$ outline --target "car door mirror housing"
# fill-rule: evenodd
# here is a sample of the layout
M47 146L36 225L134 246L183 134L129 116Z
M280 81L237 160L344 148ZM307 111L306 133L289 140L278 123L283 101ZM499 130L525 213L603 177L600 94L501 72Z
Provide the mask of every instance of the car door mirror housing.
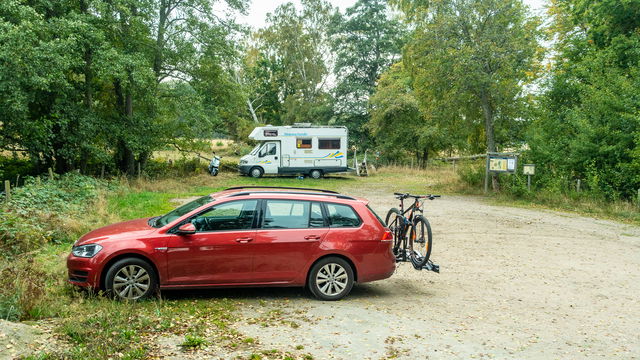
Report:
M177 234L182 235L195 234L196 230L196 227L191 223L187 223L178 227L177 231L176 232Z

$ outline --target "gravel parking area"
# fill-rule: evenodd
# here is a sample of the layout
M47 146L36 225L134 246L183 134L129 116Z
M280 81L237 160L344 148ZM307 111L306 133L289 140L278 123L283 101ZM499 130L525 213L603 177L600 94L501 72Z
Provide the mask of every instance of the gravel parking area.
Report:
M241 312L243 319L235 326L243 335L255 337L264 348L291 349L297 347L317 359L370 359L393 358L469 359L473 358L520 359L574 359L613 358L632 359L640 357L640 227L563 213L488 205L484 201L471 197L446 197L427 203L428 216L434 230L434 247L432 259L441 266L441 274L415 270L408 264L401 264L391 279L355 286L350 297L338 302L324 302L313 300L300 289L272 289L252 290L239 296L248 302ZM382 217L396 202L392 197L350 190L348 194L365 196Z

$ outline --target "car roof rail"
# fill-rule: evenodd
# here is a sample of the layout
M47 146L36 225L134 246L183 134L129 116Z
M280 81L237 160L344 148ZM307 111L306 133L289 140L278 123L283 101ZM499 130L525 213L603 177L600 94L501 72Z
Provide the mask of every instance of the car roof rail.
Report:
M234 193L227 196L230 197L234 197L255 194L279 194L302 195L310 195L325 196L329 196L334 197L340 199L353 200L357 200L350 196L337 193L312 192L292 191L241 191L243 192Z
M231 190L254 189L279 189L298 190L313 191L332 194L339 194L338 192L329 190L310 188L293 187L275 186L240 186L236 187L231 187L224 190L224 191Z

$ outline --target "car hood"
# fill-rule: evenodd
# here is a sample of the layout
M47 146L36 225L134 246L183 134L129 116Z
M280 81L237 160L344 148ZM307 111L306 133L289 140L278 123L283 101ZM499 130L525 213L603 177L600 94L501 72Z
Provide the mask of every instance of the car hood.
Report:
M149 218L142 218L113 224L94 230L82 236L74 245L76 246L85 244L98 242L103 240L114 239L122 237L123 238L138 237L147 234L155 229L148 224Z

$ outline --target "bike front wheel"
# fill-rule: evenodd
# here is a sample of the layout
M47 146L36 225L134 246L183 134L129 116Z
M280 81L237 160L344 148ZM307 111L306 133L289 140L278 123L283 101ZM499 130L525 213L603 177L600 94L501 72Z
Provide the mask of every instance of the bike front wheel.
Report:
M391 231L393 236L393 252L396 257L399 251L402 246L403 229L404 219L399 210L395 208L391 208L388 212L386 216L385 222L387 226Z
M430 225L427 219L422 216L418 216L414 219L414 223L411 229L409 239L410 239L409 243L410 255L412 261L418 268L426 265L429 260L432 248L432 233Z

